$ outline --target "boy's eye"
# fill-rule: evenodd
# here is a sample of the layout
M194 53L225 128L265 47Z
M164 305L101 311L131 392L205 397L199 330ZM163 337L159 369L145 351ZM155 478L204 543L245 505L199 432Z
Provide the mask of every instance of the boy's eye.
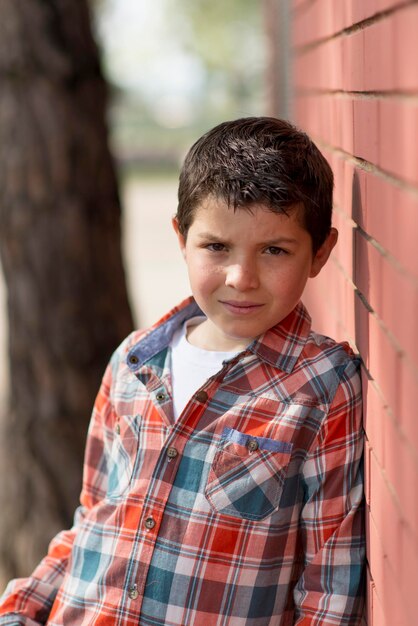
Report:
M212 243L205 245L206 249L216 252L220 252L225 250L225 245L221 243L217 242L216 243Z
M274 255L288 254L287 253L287 251L280 247L274 246L270 246L265 250L267 254Z

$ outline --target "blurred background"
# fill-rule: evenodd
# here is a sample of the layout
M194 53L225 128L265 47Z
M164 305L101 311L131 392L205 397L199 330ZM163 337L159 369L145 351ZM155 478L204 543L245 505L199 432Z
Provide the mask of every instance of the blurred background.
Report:
M409 626L416 622L418 565L418 270L416 243L418 236L418 38L418 0L158 0L2 0L0 10L0 589L11 576L26 576L44 554L55 532L70 525L79 494L84 443L91 409L107 360L120 341L135 327L149 325L190 292L170 222L176 210L177 176L188 147L205 131L225 119L264 114L286 117L308 132L329 160L335 175L334 222L340 233L338 245L318 278L309 283L304 297L317 331L348 342L361 357L364 399L368 603L364 620L371 626Z

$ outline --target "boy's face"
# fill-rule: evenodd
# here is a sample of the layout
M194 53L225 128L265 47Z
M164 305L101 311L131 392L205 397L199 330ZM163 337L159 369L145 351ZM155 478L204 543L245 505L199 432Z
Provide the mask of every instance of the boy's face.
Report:
M311 235L301 226L296 209L285 215L274 213L263 205L251 206L251 213L245 209L233 210L224 202L208 196L197 208L186 238L179 232L177 221L173 219L173 225L178 237L181 250L186 261L192 292L196 301L208 319L197 327L190 342L204 349L221 351L238 350L245 347L255 338L284 319L299 302L308 278L316 276L325 263L337 239L337 232L334 228L321 248L313 256Z

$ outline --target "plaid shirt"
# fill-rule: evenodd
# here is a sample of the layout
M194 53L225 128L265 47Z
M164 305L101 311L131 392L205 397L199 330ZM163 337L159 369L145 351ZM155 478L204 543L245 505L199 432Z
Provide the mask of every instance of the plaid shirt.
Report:
M311 332L309 316L301 303L288 317L230 360L193 395L176 424L173 420L170 373L170 337L184 320L201 312L191 298L174 309L149 331L132 333L112 357L95 404L87 444L81 506L77 511L74 527L52 540L48 555L29 578L11 582L2 599L0 625L22 624L151 626L174 625L223 626L355 625L360 623L364 548L362 509L362 445L360 383L357 364L348 347Z

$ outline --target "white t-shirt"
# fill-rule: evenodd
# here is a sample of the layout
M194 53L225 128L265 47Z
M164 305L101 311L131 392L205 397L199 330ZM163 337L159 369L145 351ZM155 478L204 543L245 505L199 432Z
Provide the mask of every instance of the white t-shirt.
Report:
M188 320L177 330L172 339L170 344L171 348L171 368L174 418L177 420L191 397L204 383L207 379L218 372L222 367L224 360L232 358L238 351L228 352L210 351L193 346L187 340L187 326L202 322L207 318L200 316Z

